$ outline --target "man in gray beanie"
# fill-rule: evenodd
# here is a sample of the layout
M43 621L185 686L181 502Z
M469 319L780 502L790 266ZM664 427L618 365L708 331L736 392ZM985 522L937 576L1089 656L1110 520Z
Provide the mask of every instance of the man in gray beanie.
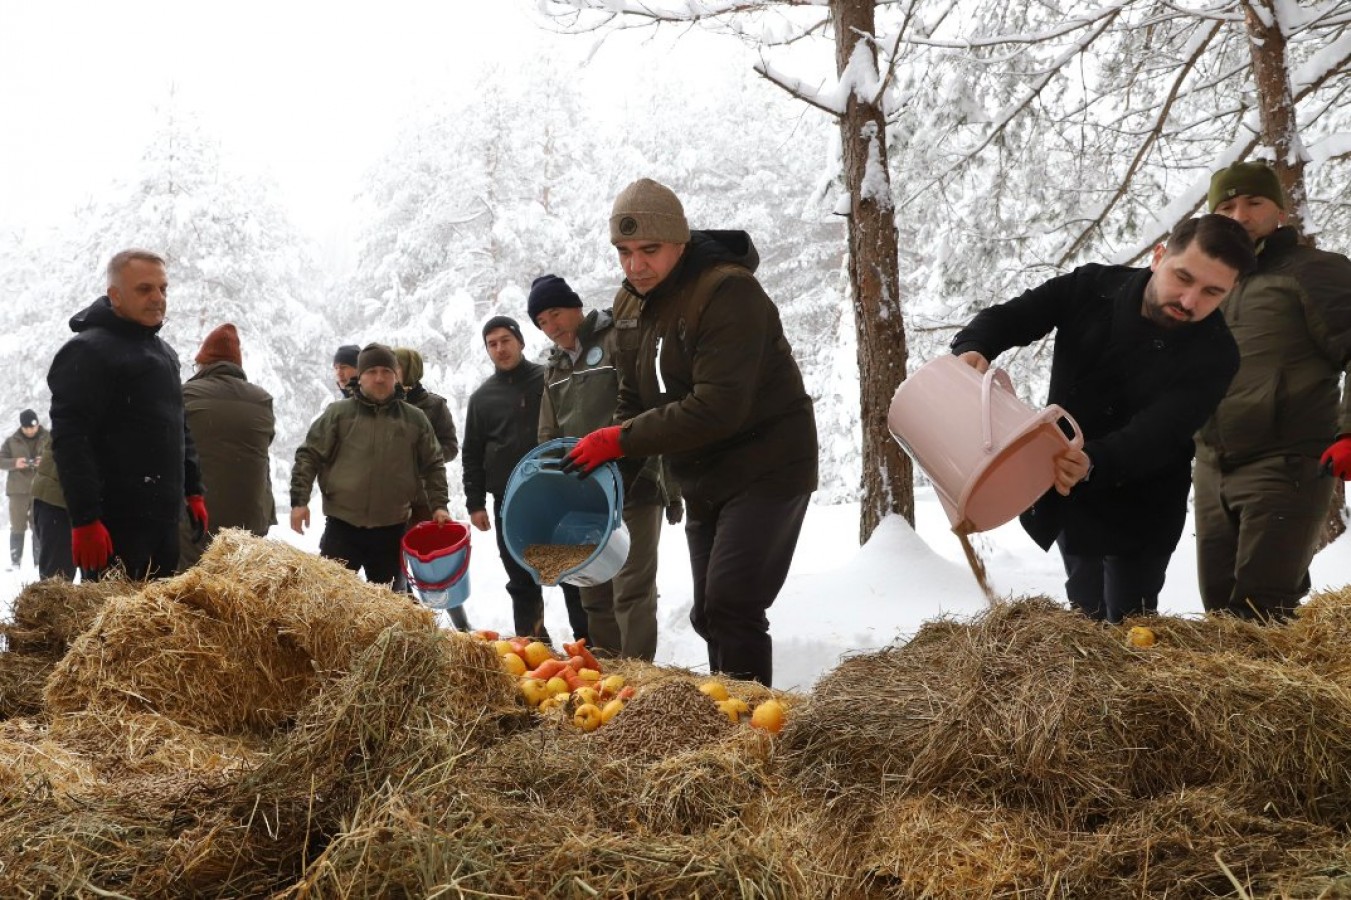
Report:
M1327 518L1335 482L1319 473L1351 480L1351 395L1343 379L1351 370L1351 259L1305 245L1296 230L1287 224L1287 202L1276 172L1263 162L1237 162L1213 174L1208 198L1211 211L1239 222L1253 239L1258 252L1258 269L1243 279L1220 307L1241 352L1241 366L1222 401L1198 434L1194 484L1199 579L1204 608L1248 618L1279 621L1291 617L1311 585L1308 569Z
M352 396L330 404L312 424L303 444L297 449L291 480L291 528L302 535L310 523L309 501L316 478L320 485L326 522L319 549L322 556L341 561L352 571L364 570L367 582L393 584L401 569L401 542L412 507L425 489L434 522L449 522L447 481L441 446L430 422L421 410L403 401L396 375L397 360L391 347L373 342L360 351Z
M625 278L614 303L620 395L614 425L592 431L572 450L565 467L583 474L614 458L664 455L683 493L694 590L691 623L707 644L711 671L771 684L772 646L766 613L784 583L812 491L817 487L818 445L812 402L784 334L777 308L754 276L759 256L745 231L690 231L680 199L668 188L648 178L625 187L613 205L609 229Z

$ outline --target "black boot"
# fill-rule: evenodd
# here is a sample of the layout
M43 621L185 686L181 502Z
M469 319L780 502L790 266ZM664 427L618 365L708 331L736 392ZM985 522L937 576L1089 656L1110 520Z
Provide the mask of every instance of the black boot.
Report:
M25 532L21 531L11 531L10 538L10 551L12 567L17 568L20 564L24 546Z
M464 610L463 606L456 606L447 610L451 621L454 626L459 632L470 632L470 626L466 611Z

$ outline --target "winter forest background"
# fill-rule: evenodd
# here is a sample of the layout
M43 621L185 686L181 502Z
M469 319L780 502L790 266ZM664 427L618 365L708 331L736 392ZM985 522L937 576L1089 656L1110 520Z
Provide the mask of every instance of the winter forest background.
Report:
M239 326L248 376L275 395L279 429L273 452L274 480L283 499L294 448L332 394L330 360L337 344L378 341L420 349L427 363L423 384L448 397L459 428L469 394L490 372L478 326L493 314L521 319L533 357L547 342L525 319L525 291L539 273L562 274L592 307L608 305L620 276L606 228L611 199L629 180L650 175L680 194L693 228L745 228L761 251L760 278L778 305L816 407L821 437L821 504L859 500L866 468L885 465L865 452L862 383L890 396L896 383L868 385L873 347L857 335L884 335L909 370L944 350L953 331L980 309L1084 261L1135 262L1172 225L1200 209L1211 170L1241 157L1277 159L1305 191L1297 213L1321 247L1351 253L1351 3L1215 0L1190 7L1172 3L973 0L832 0L803 7L785 1L636 3L623 0L541 0L531 20L557 52L502 54L467 77L387 102L403 110L396 125L372 136L382 148L348 200L346 221L326 230L298 221L267 162L241 152L208 105L168 83L154 98L154 128L89 138L135 142L140 156L74 207L39 223L0 207L0 267L8 290L0 311L0 362L12 378L0 418L11 423L29 405L47 421L46 367L69 333L65 320L104 291L103 267L113 251L147 246L169 259L170 318L161 334L178 350L188 378L200 339L224 320ZM878 287L855 265L867 207L895 226L895 297L883 277L880 304L864 301ZM1032 347L1005 363L1030 401L1044 398L1044 348ZM711 48L694 69L669 48L694 39ZM1261 64L1275 34L1283 45L1279 72ZM1288 101L1284 122L1268 122L1283 83ZM836 27L862 14L873 27ZM873 125L851 118L872 109Z

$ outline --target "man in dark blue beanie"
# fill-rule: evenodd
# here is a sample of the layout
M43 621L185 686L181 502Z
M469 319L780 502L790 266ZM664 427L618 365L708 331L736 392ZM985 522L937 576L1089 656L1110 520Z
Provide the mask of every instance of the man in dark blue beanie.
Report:
M343 397L352 397L352 380L358 376L358 359L360 348L354 344L347 344L339 347L335 353L333 360L333 367L335 383Z
M528 310L530 321L538 324L539 315L545 310L554 308L573 309L581 309L583 304L580 298L564 279L554 274L546 274L535 279L532 283L528 299Z

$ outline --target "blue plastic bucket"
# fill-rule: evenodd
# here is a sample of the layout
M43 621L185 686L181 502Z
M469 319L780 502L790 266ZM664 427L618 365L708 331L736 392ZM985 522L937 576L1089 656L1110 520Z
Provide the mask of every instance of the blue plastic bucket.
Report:
M443 610L461 606L469 596L470 533L468 527L458 522L439 523L428 521L417 524L405 534L402 540L402 563L407 580L417 593L422 603L432 609Z
M581 563L559 574L559 581L585 588L609 581L623 565L629 553L630 538L622 517L623 487L618 467L612 462L601 465L585 478L558 470L560 458L578 442L576 438L561 438L539 445L519 460L508 481L501 512L503 541L511 555L540 583L540 574L523 558L527 546L544 544L561 545L597 544L596 550Z

